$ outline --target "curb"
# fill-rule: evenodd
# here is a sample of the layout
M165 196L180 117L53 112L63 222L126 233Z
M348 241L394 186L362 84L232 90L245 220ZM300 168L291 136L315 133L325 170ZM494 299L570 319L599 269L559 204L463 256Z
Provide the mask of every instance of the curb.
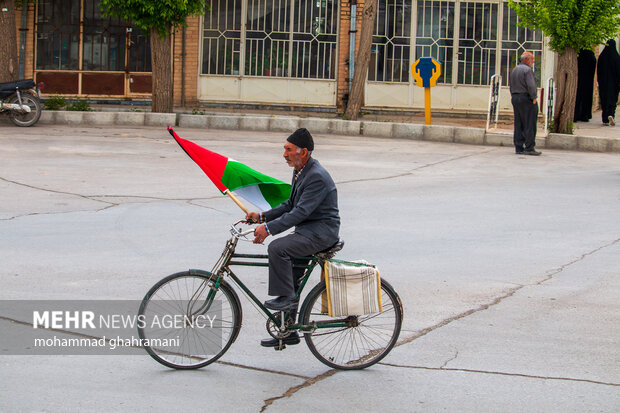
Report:
M397 139L407 139L437 142L479 145L513 147L512 135L486 131L480 128L438 125L429 125L368 121L351 121L339 119L313 118L302 118L294 116L264 115L198 115L177 113L125 112L85 112L47 111L42 112L39 122L43 124L91 125L160 126L176 125L189 128L289 132L303 126L315 133ZM620 139L600 137L568 135L551 133L546 137L536 138L538 148L596 152L620 152Z

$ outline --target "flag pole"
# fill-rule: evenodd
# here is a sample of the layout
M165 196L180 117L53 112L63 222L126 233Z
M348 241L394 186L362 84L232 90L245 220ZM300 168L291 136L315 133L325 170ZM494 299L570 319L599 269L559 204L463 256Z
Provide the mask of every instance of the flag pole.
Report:
M245 213L246 215L250 214L248 210L230 190L227 190L226 193Z

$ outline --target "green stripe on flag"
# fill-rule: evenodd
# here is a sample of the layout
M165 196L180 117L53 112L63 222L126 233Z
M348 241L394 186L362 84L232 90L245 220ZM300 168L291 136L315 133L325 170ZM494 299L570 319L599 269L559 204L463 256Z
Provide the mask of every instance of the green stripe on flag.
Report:
M256 171L249 167L239 162L229 159L221 179L223 184L231 191L241 188L253 185L258 185L259 189L265 200L268 204L274 207L287 200L290 194L291 186L288 184L276 179Z
M282 182L281 184L259 184L259 188L265 199L270 205L273 208L279 205L288 199L290 195L291 189L290 185Z

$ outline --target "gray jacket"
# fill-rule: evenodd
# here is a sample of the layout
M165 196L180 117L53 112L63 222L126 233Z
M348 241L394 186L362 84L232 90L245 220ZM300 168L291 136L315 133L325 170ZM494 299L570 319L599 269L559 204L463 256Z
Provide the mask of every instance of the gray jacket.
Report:
M269 232L274 235L285 231L295 226L295 232L299 234L322 243L334 243L338 241L340 221L337 198L337 189L330 175L320 164L317 160L310 158L304 167L296 183L293 178L291 195L288 200L276 207L263 213Z
M512 71L510 75L510 90L511 94L527 94L531 101L537 98L537 88L534 73L530 66L524 63L519 63Z

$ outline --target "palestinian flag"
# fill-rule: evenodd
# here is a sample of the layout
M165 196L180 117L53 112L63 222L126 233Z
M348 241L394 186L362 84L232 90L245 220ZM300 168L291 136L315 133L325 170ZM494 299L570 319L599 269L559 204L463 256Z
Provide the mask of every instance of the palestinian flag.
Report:
M171 127L167 127L170 133L181 147L207 175L221 192L225 194L230 191L256 206L262 211L266 211L280 204L288 199L291 189L290 185L256 171L237 161L206 149L190 141L180 138Z

